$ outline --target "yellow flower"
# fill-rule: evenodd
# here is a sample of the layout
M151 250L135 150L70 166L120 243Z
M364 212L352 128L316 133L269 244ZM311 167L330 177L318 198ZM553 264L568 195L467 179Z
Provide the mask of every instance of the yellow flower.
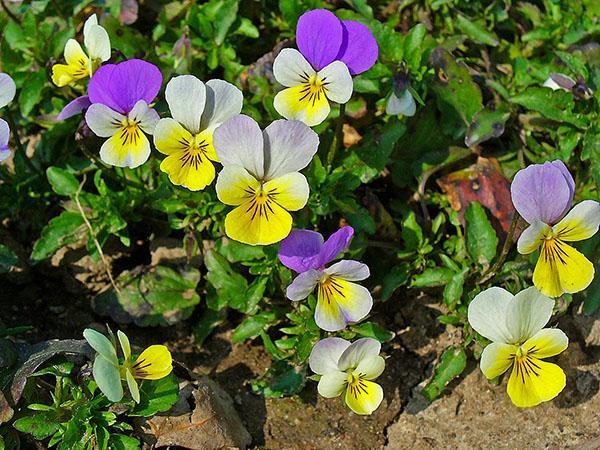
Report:
M166 99L173 118L166 118L159 121L154 132L154 142L157 149L166 156L159 168L168 175L171 182L176 185L180 185L194 191L202 190L215 179L215 170L213 162L219 162L212 141L213 132L222 122L241 112L243 100L241 91L231 84L221 80L210 80L205 84L192 75L182 75L170 80L166 88Z
M597 232L600 221L600 203L593 201L587 200L578 204L561 220L556 225L552 226L540 221L535 222L524 231L518 240L518 251L522 254L529 254L540 248L540 255L533 274L533 284L544 294L551 297L557 297L565 293L573 293L581 291L588 287L593 280L595 271L592 263L579 251L567 244L569 242L584 240L589 238Z
M128 337L124 333L119 330L117 334L124 356L124 362L121 368L121 378L127 382L131 395L135 402L139 403L140 399L139 388L136 380L157 380L165 377L171 373L172 369L172 357L166 346L162 345L153 345L147 348L134 360L131 354L131 349Z
M489 379L495 378L512 368L507 388L507 392L513 404L519 407L531 407L554 398L564 389L566 382L564 371L557 365L542 360L557 355L568 347L568 338L561 330L552 328L543 328L551 317L554 304L553 300L543 295L534 287L527 288L514 296L505 290L497 287L493 287L478 294L468 306L468 321L475 331L492 341L484 350L481 356L480 367L484 375Z
M73 84L81 79L92 76L94 72L102 63L110 58L111 54L110 39L105 29L98 24L96 15L92 15L86 21L83 32L84 36L84 43L89 55L84 52L80 44L74 39L69 39L65 45L64 54L66 64L55 64L52 68L52 81L59 87Z
M225 232L231 239L251 245L267 245L280 241L290 233L292 225L292 217L288 211L295 211L304 207L308 199L309 187L306 178L298 172L309 164L318 147L318 136L308 126L298 121L279 120L272 123L262 132L256 122L248 116L238 115L224 123L214 132L214 144L216 152L224 168L219 174L216 185L217 194L220 202L237 207L227 215L225 221Z

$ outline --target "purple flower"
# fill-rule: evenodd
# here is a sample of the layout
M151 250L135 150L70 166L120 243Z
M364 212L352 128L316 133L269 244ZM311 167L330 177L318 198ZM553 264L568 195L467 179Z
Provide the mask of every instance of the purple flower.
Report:
M297 30L297 43L299 50L288 48L282 50L275 59L273 65L273 73L276 80L286 88L279 92L274 99L274 107L286 119L299 120L310 126L315 126L323 122L330 114L330 102L345 104L351 97L353 89L352 75L357 75L371 68L377 60L378 48L376 40L365 25L354 21L341 21L330 11L318 9L303 14L298 21Z
M16 86L12 78L8 74L0 72L0 108L2 108L10 103L14 99L16 92ZM11 154L10 150L8 146L10 135L9 124L2 119L0 119L0 162L5 161Z
M88 93L91 104L86 113L86 123L97 136L109 138L101 147L100 156L105 163L116 166L134 168L146 162L150 154L150 143L145 134L152 134L159 119L158 113L150 107L157 95L162 83L162 75L156 66L143 60L133 59L114 65L106 65L97 70L88 84Z
M530 224L539 221L551 225L557 223L570 209L573 198L575 187L574 181L567 168L561 160L532 165L518 172L515 176L511 186L511 193L513 204L520 215Z
M337 331L346 327L348 323L357 322L364 318L371 310L373 301L369 290L353 282L363 280L369 277L369 269L365 264L350 260L342 260L325 269L325 265L335 259L339 253L347 248L353 234L352 227L344 227L335 233L325 242L321 234L307 230L295 230L281 243L279 258L284 265L300 273L286 289L286 296L293 301L299 301L306 298L318 287L317 303L315 314L315 321L320 328L327 331Z
M0 118L0 162L4 161L10 156L11 152L8 146L10 135L10 131L9 126L6 121Z
M91 104L88 95L82 96L76 98L67 104L57 116L56 119L58 121L62 121L79 114L86 110Z

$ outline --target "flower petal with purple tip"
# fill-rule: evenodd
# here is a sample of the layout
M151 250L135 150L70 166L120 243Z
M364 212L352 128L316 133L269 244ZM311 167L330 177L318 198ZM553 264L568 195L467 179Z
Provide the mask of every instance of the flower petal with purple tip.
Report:
M304 13L298 20L296 35L296 39L299 50L310 63L315 70L320 70L335 60L342 46L344 29L341 22L332 12L322 9L317 9Z
M10 135L10 131L8 123L2 119L0 119L0 162L4 161L10 156L11 152L8 146Z
M73 100L65 106L55 119L59 121L65 120L81 113L88 108L91 104L88 96L80 96Z
M315 269L319 267L318 261L324 240L322 235L317 232L309 230L294 230L281 242L278 256L283 265L299 273L305 272L311 269Z
M355 21L347 20L341 22L344 29L343 37L343 41L339 52L335 59L339 60L345 63L352 75L357 75L370 69L376 63L378 56L378 45L373 35L367 26Z
M162 74L156 66L143 60L133 59L114 65L105 65L98 69L89 82L88 89L89 98L92 103L101 103L120 113L128 114L139 100L144 100L147 104L151 104L159 92L162 82Z
M530 224L539 221L552 225L558 222L570 208L573 194L574 184L571 176L566 169L558 161L535 164L517 172L511 185L511 197L516 210Z
M345 226L340 229L331 235L323 245L320 251L317 267L322 267L333 260L343 251L347 249L354 233L353 227Z

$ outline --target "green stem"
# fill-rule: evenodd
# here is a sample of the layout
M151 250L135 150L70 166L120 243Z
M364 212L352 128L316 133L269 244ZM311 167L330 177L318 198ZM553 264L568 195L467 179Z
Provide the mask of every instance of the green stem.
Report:
M330 148L327 157L327 170L330 172L337 152L343 141L343 126L345 115L345 104L340 104L339 115L338 120L336 125L335 134Z
M19 19L14 15L6 5L4 0L0 0L0 4L2 7L2 8L11 20L13 20L19 27L21 24L21 23Z
M513 216L509 230L505 240L499 257L495 264L488 269L475 284L481 284L486 281L495 276L496 273L500 268L504 262L508 254L513 243L513 238L516 227L519 220L519 214L515 210Z

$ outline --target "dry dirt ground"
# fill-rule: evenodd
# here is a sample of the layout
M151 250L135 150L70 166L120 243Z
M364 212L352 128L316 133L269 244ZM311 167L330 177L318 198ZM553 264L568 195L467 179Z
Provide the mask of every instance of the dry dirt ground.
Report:
M560 318L559 325L571 338L569 349L556 360L566 370L568 379L565 391L556 399L533 409L521 410L512 406L506 394L506 379L498 386L488 384L473 361L463 376L453 382L442 397L429 405L419 393L420 387L430 374L436 359L447 345L460 339L459 331L436 325L437 312L431 298L407 292L376 308L372 318L396 333L394 340L383 347L387 360L386 370L379 380L385 389L385 400L376 413L369 417L354 416L338 399L328 400L317 397L315 382L309 381L300 396L281 399L265 399L252 393L248 382L263 375L270 365L270 358L259 343L231 344L230 330L236 323L226 323L200 347L193 344L195 317L177 326L153 329L122 327L139 346L163 341L172 349L175 358L199 374L206 374L219 383L233 398L238 412L253 439L254 448L279 449L470 449L521 448L534 449L561 448L600 449L600 335L600 317L582 319L577 313L570 313ZM33 342L50 338L80 338L84 327L101 325L106 319L95 315L90 306L89 287L79 284L67 270L48 266L36 268L33 274L1 280L0 298L1 320L6 325L33 325L35 329L23 338Z

